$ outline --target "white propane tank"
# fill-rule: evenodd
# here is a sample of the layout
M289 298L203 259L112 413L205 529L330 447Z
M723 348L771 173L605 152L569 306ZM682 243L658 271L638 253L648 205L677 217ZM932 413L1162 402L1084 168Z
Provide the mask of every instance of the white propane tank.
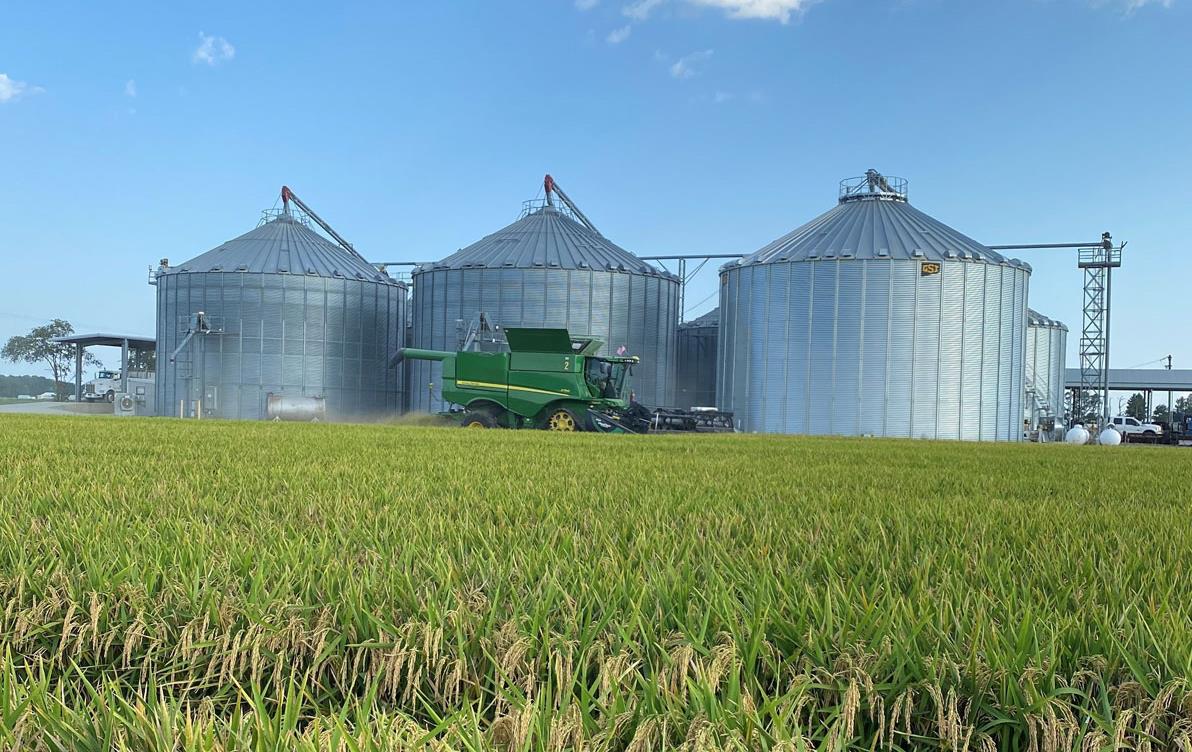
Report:
M1090 435L1088 431L1082 426L1077 425L1068 430L1064 439L1066 443L1076 445L1082 445L1088 442Z
M268 420L314 422L320 422L326 420L326 403L324 397L313 397L291 396L268 393L266 403L266 415Z
M1107 446L1116 446L1122 444L1122 437L1114 428L1106 428L1098 435L1098 443Z

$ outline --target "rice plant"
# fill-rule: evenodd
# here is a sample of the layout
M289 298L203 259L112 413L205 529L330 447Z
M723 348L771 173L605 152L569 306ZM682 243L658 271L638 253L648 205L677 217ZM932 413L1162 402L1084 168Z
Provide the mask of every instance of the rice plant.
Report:
M1172 448L1029 446L745 436L601 436L425 428L13 416L0 421L0 749L65 750L728 750L1192 750L1192 463Z

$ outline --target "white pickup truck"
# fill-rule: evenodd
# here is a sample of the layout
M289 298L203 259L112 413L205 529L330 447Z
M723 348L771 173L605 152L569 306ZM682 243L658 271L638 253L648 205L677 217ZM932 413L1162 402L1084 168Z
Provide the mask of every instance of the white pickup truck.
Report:
M1154 435L1158 435L1162 434L1162 427L1158 425L1150 423L1146 423L1132 417L1119 415L1111 418L1111 426L1119 433L1123 435L1131 434Z

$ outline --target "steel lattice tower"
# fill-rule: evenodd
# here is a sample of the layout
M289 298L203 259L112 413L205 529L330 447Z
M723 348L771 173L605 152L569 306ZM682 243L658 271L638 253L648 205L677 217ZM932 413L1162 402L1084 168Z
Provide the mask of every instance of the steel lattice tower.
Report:
M1079 347L1081 378L1080 390L1074 403L1074 408L1078 406L1082 397L1090 394L1097 395L1103 425L1107 424L1109 417L1108 382L1111 297L1111 273L1113 268L1121 266L1121 255L1123 246L1114 246L1110 233L1104 233L1100 245L1079 249L1078 267L1085 271L1083 302L1083 324Z

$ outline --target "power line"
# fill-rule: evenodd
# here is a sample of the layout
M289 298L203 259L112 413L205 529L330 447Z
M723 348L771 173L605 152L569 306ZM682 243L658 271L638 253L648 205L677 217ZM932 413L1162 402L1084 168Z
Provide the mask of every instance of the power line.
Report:
M1165 355L1151 361L1128 367L1131 369L1141 368L1158 363L1162 362L1167 360L1169 356Z

